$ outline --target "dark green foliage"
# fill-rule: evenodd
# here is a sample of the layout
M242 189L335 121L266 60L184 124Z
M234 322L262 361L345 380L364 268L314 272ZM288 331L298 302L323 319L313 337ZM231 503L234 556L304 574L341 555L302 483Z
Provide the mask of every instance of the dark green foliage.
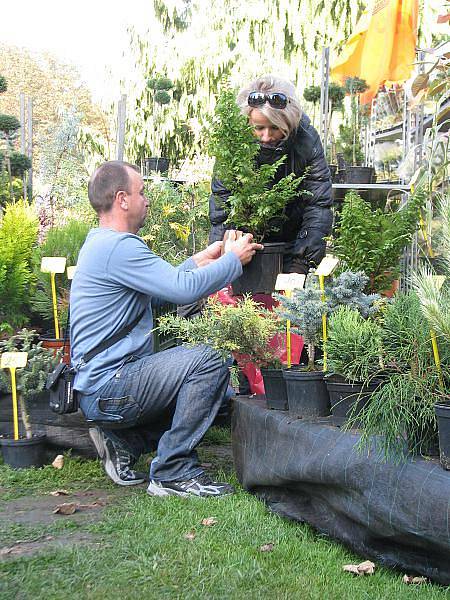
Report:
M229 89L224 89L217 103L209 140L209 153L216 158L215 174L232 194L226 203L229 210L227 223L231 223L234 227L252 232L258 239L262 239L271 230L271 220L282 213L285 206L298 192L298 188L303 178L298 178L292 173L273 185L273 178L278 168L287 157L283 157L272 165L264 164L258 168L254 162L260 148L246 117L242 115L236 103L235 93Z
M0 94L6 92L7 90L7 82L6 78L0 75Z
M20 127L20 122L16 117L4 114L0 114L0 132L4 133L7 137L11 137Z
M321 94L321 90L320 86L314 85L305 88L304 93L303 91L303 96L305 100L314 104L316 104L320 99Z
M379 436L376 442L385 457L397 459L402 456L405 450L411 453L426 453L427 447L437 432L434 410L434 404L442 396L436 367L434 363L429 326L423 317L418 296L414 293L397 296L394 301L386 306L381 324L381 374L384 381L383 385L377 390L359 418L362 424L361 448L368 447L373 441L372 436ZM448 344L441 342L440 347L444 376L444 385L448 390L450 348Z
M42 256L59 256L66 257L68 266L76 266L79 252L91 227L87 223L76 220L71 220L64 227L50 229L45 240L36 250L33 257L34 271L37 282L36 290L31 301L32 309L41 316L48 327L53 326L53 309L50 278L50 274L41 272L40 268ZM69 282L65 273L56 275L57 302L60 324L65 326L69 297Z
M332 105L332 109L343 109L343 101L345 97L346 91L345 93L345 88L334 82L330 82L328 90L328 98Z
M14 177L21 177L27 170L31 168L31 160L25 155L21 153L17 152L12 152L9 157L10 160L11 174ZM3 169L6 163L4 154L0 152L0 170Z
M161 105L165 105L170 103L171 99L171 97L168 93L168 92L161 90L159 90L155 92L154 98L155 102Z
M20 201L6 205L0 227L0 329L8 329L7 325L13 328L25 324L30 291L33 281L31 270L32 251L38 235L38 219L28 204Z
M346 77L344 85L345 90L348 94L353 95L364 93L369 87L365 80L357 77Z
M236 305L223 305L217 300L210 297L200 316L192 319L185 319L178 316L169 315L159 318L159 328L162 334L170 333L175 335L188 344L208 344L214 348L226 359L233 353L246 356L246 360L260 366L279 364L278 352L269 347L269 342L278 330L278 323L274 313L265 309L249 297L246 297Z
M325 349L327 353L328 368L330 372L340 375L349 381L361 382L372 378L375 373L380 370L381 336L381 329L379 324L369 319L365 319L358 311L348 306L342 306L330 315L328 326L328 338L325 344Z
M400 257L405 246L412 238L417 226L419 218L419 211L425 201L424 195L419 192L411 195L407 203L396 212L384 212L380 209L373 210L368 202L364 201L355 191L346 193L339 221L335 231L335 238L333 244L333 252L344 264L344 268L354 271L362 271L370 277L370 291L381 291L387 289L398 274Z

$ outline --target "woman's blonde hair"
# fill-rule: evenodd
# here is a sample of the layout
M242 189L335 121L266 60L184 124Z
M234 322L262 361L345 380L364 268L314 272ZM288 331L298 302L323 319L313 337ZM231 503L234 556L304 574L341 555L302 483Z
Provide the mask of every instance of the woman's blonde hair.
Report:
M248 105L248 97L251 92L258 91L256 92L270 93L277 92L285 94L288 98L288 103L285 109L278 109L274 108L267 102L257 108L271 123L279 128L286 140L292 132L296 130L298 126L303 113L297 97L294 85L287 80L270 75L266 75L258 78L240 90L237 99L237 103L240 108L242 113L249 116L254 108Z

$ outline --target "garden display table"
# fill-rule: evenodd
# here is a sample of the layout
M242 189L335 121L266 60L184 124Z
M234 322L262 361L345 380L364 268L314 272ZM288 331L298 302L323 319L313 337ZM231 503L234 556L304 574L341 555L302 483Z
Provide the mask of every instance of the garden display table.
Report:
M234 459L238 477L244 488L260 497L275 512L301 522L307 522L321 532L341 541L363 556L372 558L377 564L397 568L408 574L418 573L442 584L450 585L450 474L442 469L438 460L410 459L401 463L383 462L374 450L369 453L358 453L355 448L360 436L357 431L345 432L330 425L330 418L308 420L291 418L287 412L267 409L264 396L238 396L234 402L232 429Z

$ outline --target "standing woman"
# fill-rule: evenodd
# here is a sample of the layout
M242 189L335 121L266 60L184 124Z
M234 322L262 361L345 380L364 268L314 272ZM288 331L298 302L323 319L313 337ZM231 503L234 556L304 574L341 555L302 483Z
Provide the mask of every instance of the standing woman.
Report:
M321 141L308 116L301 110L293 84L286 80L268 75L259 78L240 90L237 99L238 106L247 117L260 146L256 165L271 164L286 155L286 159L276 172L273 184L292 172L297 176L306 175L299 187L297 196L289 202L278 219L274 219L274 231L264 238L263 242L286 242L283 267L285 273L307 273L310 267L316 266L325 255L326 243L324 238L330 234L332 225L332 196L330 172L325 159ZM227 203L230 193L215 177L211 185L212 193L210 197L209 216L211 224L210 242L222 240L226 229L233 228L232 224L225 224L227 217ZM310 194L301 194L305 190Z

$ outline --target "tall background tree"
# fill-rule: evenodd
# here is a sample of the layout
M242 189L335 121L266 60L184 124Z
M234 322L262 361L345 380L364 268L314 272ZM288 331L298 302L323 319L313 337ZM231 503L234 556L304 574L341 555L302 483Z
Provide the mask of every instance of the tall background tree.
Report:
M212 113L221 83L226 77L235 87L264 72L273 72L294 80L301 95L305 87L320 83L321 48L328 45L335 54L347 39L367 2L344 0L263 0L245 3L240 0L211 0L207 6L199 0L149 0L147 16L150 30L144 35L131 31L131 48L135 55L136 71L128 85L128 137L127 154L132 160L158 152L178 163L184 158L191 158L205 150L203 130L206 116ZM162 111L156 110L147 82L158 76L168 77L172 82L171 101ZM430 38L432 7L422 5L421 27L423 40Z

